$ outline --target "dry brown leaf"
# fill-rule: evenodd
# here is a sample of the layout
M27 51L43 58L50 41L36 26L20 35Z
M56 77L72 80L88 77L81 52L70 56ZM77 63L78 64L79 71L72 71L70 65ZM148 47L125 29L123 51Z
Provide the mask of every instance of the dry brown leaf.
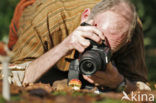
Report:
M36 83L31 85L30 85L25 88L28 92L29 91L35 89L39 89L40 88L45 90L49 93L53 90L51 86L50 85L50 84Z

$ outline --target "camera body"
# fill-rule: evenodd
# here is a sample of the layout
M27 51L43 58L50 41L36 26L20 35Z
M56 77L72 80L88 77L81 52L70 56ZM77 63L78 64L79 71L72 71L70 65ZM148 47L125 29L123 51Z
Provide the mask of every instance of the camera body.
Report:
M105 45L103 41L102 44L98 44L91 40L90 39L90 43L91 43L89 47L80 55L79 56L79 69L81 74L87 75L91 75L95 73L95 72L99 70L103 70L103 72L106 68L106 64L109 63L110 59L111 59L111 55L110 48Z

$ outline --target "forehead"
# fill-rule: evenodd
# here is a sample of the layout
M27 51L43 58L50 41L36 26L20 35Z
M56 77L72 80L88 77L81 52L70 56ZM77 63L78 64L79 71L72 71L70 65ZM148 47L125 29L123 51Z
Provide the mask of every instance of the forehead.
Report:
M127 30L128 30L128 29L130 25L129 21L123 16L118 13L111 11L107 11L100 13L96 16L95 16L94 20L94 24L97 24L97 27L102 30L109 30L111 33L124 32Z

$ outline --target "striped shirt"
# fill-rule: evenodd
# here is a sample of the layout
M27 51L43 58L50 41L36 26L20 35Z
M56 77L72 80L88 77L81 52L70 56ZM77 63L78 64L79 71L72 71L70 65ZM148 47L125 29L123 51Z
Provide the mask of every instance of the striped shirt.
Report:
M87 8L92 8L95 4L99 2L101 0L38 0L32 5L27 7L23 12L23 14L20 20L20 26L18 32L18 39L12 51L16 54L15 55L12 60L13 63L20 63L33 60L39 57L46 52L58 44L65 39L68 35L72 33L74 29L80 25L80 20L82 12ZM68 70L69 64L69 63L65 61L65 58L72 58L74 53L75 52L72 52L68 55L64 57L56 64L59 69L64 71Z

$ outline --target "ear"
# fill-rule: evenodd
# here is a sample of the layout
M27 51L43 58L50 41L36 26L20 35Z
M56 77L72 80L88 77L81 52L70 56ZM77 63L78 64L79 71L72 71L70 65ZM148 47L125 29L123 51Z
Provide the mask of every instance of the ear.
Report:
M85 9L81 16L81 23L85 22L88 18L88 16L89 16L91 11L90 8L86 8L88 9Z

